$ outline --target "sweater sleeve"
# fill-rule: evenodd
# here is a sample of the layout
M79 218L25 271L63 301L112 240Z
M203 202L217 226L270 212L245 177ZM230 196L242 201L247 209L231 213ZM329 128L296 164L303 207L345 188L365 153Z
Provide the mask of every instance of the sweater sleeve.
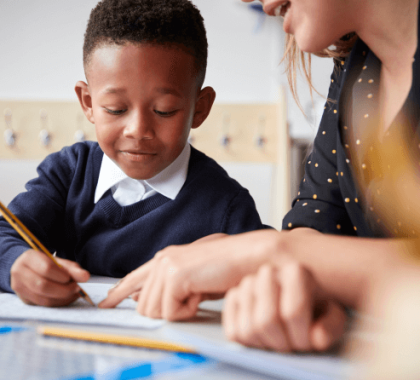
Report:
M11 212L15 214L22 222L46 247L51 252L55 252L59 243L63 238L66 197L72 174L71 163L73 158L69 148L65 148L60 152L49 155L37 168L38 177L31 180L25 186L27 191L17 195L8 206ZM24 252L30 248L27 244L4 219L0 217L0 291L13 292L10 286L10 269L17 258Z
M351 235L356 235L345 205L340 185L343 175L337 165L337 157L342 149L339 134L338 102L341 90L342 70L335 66L331 79L331 83L327 100L324 111L311 153L306 160L304 177L300 185L298 194L292 204L292 208L286 215L283 221L283 229L291 229L299 227L309 227L325 233Z
M226 211L221 230L224 233L231 235L255 230L273 228L262 223L256 208L254 200L246 189L241 189L231 201Z

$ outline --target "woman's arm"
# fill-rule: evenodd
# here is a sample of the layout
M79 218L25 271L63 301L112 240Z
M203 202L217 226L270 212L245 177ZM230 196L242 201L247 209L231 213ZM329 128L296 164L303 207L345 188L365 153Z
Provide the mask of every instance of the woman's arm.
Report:
M284 231L279 235L277 250L280 255L273 255L271 259L275 262L279 260L281 265L280 254L285 254L297 260L313 272L320 286L332 297L349 307L360 308L366 295L370 288L378 279L393 271L408 260L408 251L413 248L414 242L409 240L397 239L379 239L341 236L323 234L311 229L303 228L298 228L288 232Z
M299 228L291 231L257 231L179 246L171 246L158 253L151 261L127 275L119 285L111 291L107 299L101 303L100 307L113 307L130 295L142 289L139 299L138 310L141 314L153 317L163 317L171 320L188 318L194 315L201 300L208 295L224 293L238 284L245 275L256 273L262 264L267 263L280 267L293 261L297 261L310 270L316 279L321 289L331 297L350 307L359 307L371 283L378 275L394 268L400 261L400 252L408 247L403 241L387 239L371 239L326 235L310 229Z
M261 264L268 261L276 245L276 238L279 233L274 230L263 230L230 236L223 235L213 238L202 239L189 245L173 246L168 247L161 251L150 261L127 275L99 306L106 308L115 306L128 296L142 290L139 299L138 311L142 314L154 317L163 315L166 319L182 319L194 315L199 301L210 295L225 293L230 288L237 285L245 275L256 272Z

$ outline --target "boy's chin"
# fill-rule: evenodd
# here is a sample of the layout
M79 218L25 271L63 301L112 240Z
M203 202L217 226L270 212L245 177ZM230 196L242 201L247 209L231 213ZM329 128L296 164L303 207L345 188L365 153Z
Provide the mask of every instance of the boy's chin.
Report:
M150 169L146 170L126 170L123 168L121 168L127 176L133 179L140 180L146 180L150 179L154 177L161 172L164 168L163 169L159 169L151 170Z
M129 177L133 179L140 180L147 180L152 178L158 174L167 167L163 165L156 166L149 163L150 164L127 165L129 166L123 165L119 165L120 169Z
M136 180L148 180L152 178L161 172L159 170L159 172L148 174L129 173L126 172L125 174L129 177Z

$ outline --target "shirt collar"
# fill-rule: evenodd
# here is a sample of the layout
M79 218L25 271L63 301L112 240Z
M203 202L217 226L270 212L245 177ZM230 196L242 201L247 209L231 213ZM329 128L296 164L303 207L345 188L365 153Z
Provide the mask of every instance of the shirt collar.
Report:
M176 159L167 167L155 176L147 180L138 180L150 186L154 190L170 199L175 199L184 184L187 177L191 148L189 144L187 143L182 151ZM97 203L108 190L123 180L129 177L121 170L119 166L106 155L104 153L102 161L94 199L94 203Z

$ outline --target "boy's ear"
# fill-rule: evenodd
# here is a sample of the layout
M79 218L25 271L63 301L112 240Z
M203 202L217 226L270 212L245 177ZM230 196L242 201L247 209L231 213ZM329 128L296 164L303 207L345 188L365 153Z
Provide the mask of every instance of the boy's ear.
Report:
M204 87L200 92L197 99L196 103L195 112L192 125L192 129L198 128L206 119L210 112L216 96L216 93L212 87Z
M92 100L89 89L87 83L86 83L82 81L78 81L75 86L75 90L81 106L85 115L89 121L93 124L94 124L94 119L92 107Z

